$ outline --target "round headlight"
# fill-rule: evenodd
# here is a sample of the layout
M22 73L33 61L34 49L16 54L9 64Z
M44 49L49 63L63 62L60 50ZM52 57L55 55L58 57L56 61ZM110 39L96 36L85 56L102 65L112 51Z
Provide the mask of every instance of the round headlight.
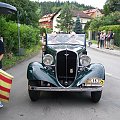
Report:
M43 58L43 63L46 65L51 65L53 62L53 56L49 54L46 54Z
M82 55L80 58L80 63L81 65L86 67L86 66L90 65L91 61L90 57L86 55Z

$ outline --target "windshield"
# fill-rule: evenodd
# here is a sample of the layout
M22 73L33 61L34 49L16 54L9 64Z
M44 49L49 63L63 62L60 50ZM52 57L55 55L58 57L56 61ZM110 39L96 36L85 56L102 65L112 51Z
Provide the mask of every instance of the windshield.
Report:
M63 44L78 45L85 45L85 34L47 34L47 43L48 45Z

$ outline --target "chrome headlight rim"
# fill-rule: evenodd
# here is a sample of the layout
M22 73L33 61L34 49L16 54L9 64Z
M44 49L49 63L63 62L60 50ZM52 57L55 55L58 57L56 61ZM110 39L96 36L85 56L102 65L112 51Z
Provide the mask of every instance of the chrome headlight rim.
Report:
M81 55L80 58L80 64L85 67L89 66L91 62L91 58L87 55Z
M45 54L43 57L43 64L47 66L52 65L54 60L53 56L50 54Z

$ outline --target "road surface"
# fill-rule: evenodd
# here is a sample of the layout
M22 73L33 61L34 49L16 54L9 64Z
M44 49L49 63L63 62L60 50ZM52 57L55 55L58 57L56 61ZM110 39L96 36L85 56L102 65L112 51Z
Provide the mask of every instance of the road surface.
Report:
M31 102L28 95L27 88L27 80L26 76L27 68L28 64L32 61L40 61L41 57L40 54L33 58L29 60L23 62L8 70L6 71L11 74L15 77L13 81L10 98L10 102L4 104L4 108L0 109L0 120L120 120L120 69L120 57L114 56L96 51L90 48L88 48L88 55L92 58L92 62L101 63L105 66L106 72L106 78L105 85L103 91L102 97L99 103L95 104L90 101L90 93L88 92L78 93L80 92L74 93L76 92L70 93L72 92L43 92L41 97L39 101L35 102Z

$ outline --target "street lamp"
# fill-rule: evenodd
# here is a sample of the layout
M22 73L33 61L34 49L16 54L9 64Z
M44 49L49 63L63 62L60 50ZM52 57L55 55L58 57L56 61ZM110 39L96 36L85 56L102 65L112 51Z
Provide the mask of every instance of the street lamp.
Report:
M18 25L18 55L20 55L20 25L19 14L19 10L17 13Z

